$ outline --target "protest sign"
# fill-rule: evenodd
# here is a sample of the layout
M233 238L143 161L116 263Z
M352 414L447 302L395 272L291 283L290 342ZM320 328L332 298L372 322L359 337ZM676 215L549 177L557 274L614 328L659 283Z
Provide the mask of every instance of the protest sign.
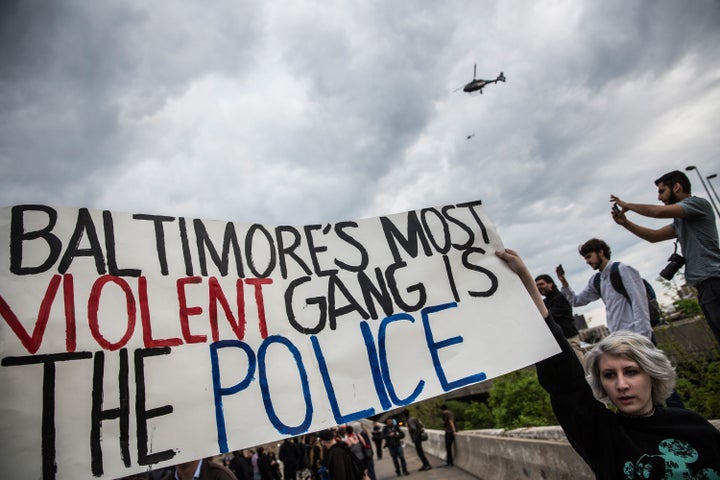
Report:
M501 241L478 201L355 221L298 226L278 226L22 204L0 210L0 398L2 462L8 478L114 478L293 436L368 417L527 366L559 350L518 278L494 255Z

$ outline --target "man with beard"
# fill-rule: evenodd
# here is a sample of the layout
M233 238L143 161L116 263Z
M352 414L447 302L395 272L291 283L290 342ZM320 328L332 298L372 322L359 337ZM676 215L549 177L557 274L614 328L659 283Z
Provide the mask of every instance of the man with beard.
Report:
M621 330L629 330L654 340L650 320L647 293L643 280L637 270L630 266L619 262L610 262L611 250L607 243L602 240L594 238L589 240L579 247L579 253L591 268L600 272L591 277L584 289L577 295L569 285L564 274L558 273L558 277L562 285L561 292L573 307L583 306L601 298L605 305L607 325L610 332ZM617 291L612 282L611 276L614 270L618 273L627 296Z
M561 294L553 280L548 274L540 274L535 279L536 286L540 294L544 297L543 301L548 310L552 315L554 320L561 328L565 337L579 358L580 362L584 364L584 355L581 347L581 343L578 330L575 324L571 306L565 297Z
M684 173L676 170L665 174L654 182L658 189L658 198L664 205L637 204L626 202L614 195L610 195L610 201L620 208L612 211L614 221L642 239L653 243L677 238L686 261L685 268L686 282L697 289L699 302L705 317L716 339L720 344L720 250L715 216L711 205L707 200L691 195L690 181ZM629 211L651 218L672 218L674 222L657 229L653 229L641 226L627 219L626 215Z

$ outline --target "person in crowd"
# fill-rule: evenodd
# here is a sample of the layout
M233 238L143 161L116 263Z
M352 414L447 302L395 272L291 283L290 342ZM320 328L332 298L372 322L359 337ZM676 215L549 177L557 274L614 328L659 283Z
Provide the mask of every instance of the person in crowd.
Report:
M372 437L372 441L374 442L377 459L379 460L383 458L383 444L382 433L380 425L376 424L373 426Z
M410 415L410 411L405 410L407 428L411 439L415 447L417 455L422 464L420 471L426 471L431 469L432 467L427 458L424 452L423 445L423 435L426 435L423 422L419 419Z
M353 459L353 455L349 448L345 442L337 439L336 432L329 430L321 430L318 435L325 451L324 463L327 470L329 480L359 480L363 474L362 470L358 473L355 461Z
M240 450L233 452L233 457L230 462L229 466L230 470L234 473L238 480L253 480L253 473L250 459L244 450Z
M306 441L308 453L308 468L310 469L311 475L313 480L320 480L320 469L323 464L323 448L319 438L314 434L307 435Z
M551 276L547 274L542 274L535 277L535 282L539 291L544 297L544 303L553 316L556 322L561 328L566 338L582 363L584 354L581 345L579 333L574 321L572 307L564 296L560 292Z
M446 455L446 466L454 466L453 455L453 450L455 439L455 435L457 431L455 422L454 415L448 408L444 403L441 407L441 416L444 428Z
M268 448L266 453L268 461L270 465L271 474L274 480L282 480L282 475L280 466L280 462L278 461L277 456L272 448Z
M383 428L381 434L393 462L397 476L405 475L409 475L403 449L402 440L404 438L404 434L397 425L394 419L389 416L386 420L386 424Z
M620 208L612 210L613 220L638 237L652 243L674 239L679 241L683 257L672 255L671 260L672 268L663 270L670 279L685 261L685 278L688 284L696 288L698 293L698 300L706 320L718 343L720 343L720 246L715 214L708 200L691 195L691 184L688 178L683 172L676 170L665 174L655 181L658 191L658 199L664 205L639 204L626 202L614 195L610 195L610 201ZM633 212L645 217L671 219L673 223L657 229L648 228L630 221L627 217L626 212Z
M353 455L362 463L370 480L376 480L372 455L372 447L370 446L369 439L364 438L360 423L356 422L352 425L346 425L345 429L346 435L345 441Z
M237 480L237 478L229 468L209 458L205 458L181 463L171 467L162 468L147 472L135 474L118 480Z
M649 309L647 297L647 291L643 280L635 269L619 262L610 263L611 249L604 241L597 239L591 239L579 247L579 252L593 269L599 270L598 277L592 277L583 291L577 295L569 286L563 274L560 278L563 286L562 293L573 306L581 306L601 297L605 304L608 330L612 332L623 330L632 331L642 335L656 343L650 322ZM670 406L680 408L684 407L683 401L673 388L667 400ZM613 268L618 272L627 296L617 291L611 280Z
M635 268L620 262L610 262L611 250L608 244L602 240L593 238L581 245L578 250L580 254L591 268L599 272L599 283L594 275L590 279L584 289L578 294L570 287L564 274L558 271L558 277L562 285L561 292L573 307L583 306L601 298L605 305L607 325L610 332L621 330L630 330L650 338L653 336L650 320L646 289L642 278ZM613 268L617 268L628 298L613 287L611 280L611 274ZM612 263L618 263L617 267L613 267Z
M286 438L280 446L278 456L283 465L283 480L296 480L296 476L304 457L304 449L302 449L294 439Z
M598 343L586 357L587 376L561 329L553 320L544 303L529 271L518 254L510 248L495 252L519 277L561 348L561 353L536 363L539 384L549 393L553 410L570 443L599 479L672 478L720 478L720 432L700 415L689 410L663 407L662 402L673 388L675 380L674 368L664 353L656 348L647 337L628 331L615 332ZM614 408L609 410L603 401L609 402Z
M273 473L270 464L270 460L267 455L263 446L257 448L251 458L251 463L253 470L253 480L274 480Z

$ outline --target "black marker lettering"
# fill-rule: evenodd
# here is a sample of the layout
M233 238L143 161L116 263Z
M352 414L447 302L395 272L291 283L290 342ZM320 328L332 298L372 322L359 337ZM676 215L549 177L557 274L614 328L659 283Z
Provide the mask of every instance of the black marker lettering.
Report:
M336 275L329 276L328 289L328 309L329 325L331 330L335 330L337 317L353 312L356 312L365 320L369 319L369 315L354 298L350 292L344 284ZM336 299L337 293L341 293L348 302L345 306L340 307L336 307Z
M407 213L407 237L404 236L388 217L380 217L380 221L389 247L396 263L402 262L402 256L401 256L396 242L398 242L405 252L413 258L418 256L420 244L426 256L432 256L432 251L429 245L417 216L417 212L411 211Z
M51 233L57 222L57 212L53 208L42 205L18 205L11 208L10 251L10 271L16 275L27 275L41 273L50 269L58 259L62 248L62 244L59 238ZM23 267L23 242L42 238L47 244L49 248L48 256L42 264L32 267ZM29 232L25 232L24 217L26 211L45 212L48 217L48 224L39 230Z
M473 207L481 205L483 203L480 201L476 201L474 202L470 202L456 205L457 207L464 208L468 208L477 222L482 234L483 239L486 245L490 243L488 234L486 228L483 223L479 216Z
M392 298L389 292L382 273L381 269L376 267L374 270L377 287L373 283L365 271L358 272L358 282L362 292L366 307L372 319L378 319L379 317L375 308L375 304L373 298L379 302L385 316L390 316L393 312L393 305Z
M335 225L335 232L338 237L339 238L357 249L360 254L360 262L356 265L350 265L337 259L335 260L335 264L344 270L358 272L362 272L367 268L369 261L369 256L367 251L363 245L345 231L348 228L358 228L358 224L355 222L341 222Z
M301 269L308 275L309 275L313 272L295 251L300 244L301 240L301 236L296 228L289 226L278 226L275 230L276 239L278 247L278 259L282 278L287 280L288 274L287 269L286 256L292 258ZM283 234L288 233L292 235L292 240L287 246Z
M319 277L327 276L336 274L338 271L337 269L327 270L323 270L320 265L318 258L318 253L327 251L327 246L316 246L313 236L313 231L322 229L322 225L307 225L303 228L308 246L308 249L311 257L315 273ZM327 233L324 230L323 233ZM331 327L332 329L332 322Z
M475 297L488 297L494 294L498 287L498 279L492 272L478 265L470 263L469 256L474 253L486 254L485 250L478 248L471 248L464 251L462 257L462 262L466 269L480 272L487 276L490 281L490 287L484 291L474 291L468 290L468 295Z
M89 256L94 257L96 268L98 274L106 274L105 262L95 226L91 216L87 208L80 208L78 212L77 222L73 233L68 243L67 249L60 262L58 269L59 273L66 273L72 262L76 256ZM90 248L79 248L79 244L85 234L90 244Z
M259 224L252 224L248 230L245 240L245 249L248 266L256 278L264 278L269 277L276 265L276 252L274 243L272 237L265 227ZM267 240L269 253L268 264L263 272L258 271L255 265L253 251L253 242L256 231L260 231Z
M103 220L105 237L105 241L108 269L110 275L119 276L139 277L142 272L138 269L121 269L117 268L115 243L114 226L111 212L106 210L103 213Z
M185 266L186 274L187 277L191 277L194 276L193 271L192 260L187 233L186 223L184 218L180 216L178 226L179 226L182 249Z
M55 423L55 383L56 369L55 362L59 362L93 358L91 352L76 352L74 353L63 353L22 357L7 357L2 359L1 366L14 366L38 364L43 364L43 403L41 435L42 476L44 480L52 480L56 478L57 469L55 440L56 436Z
M206 247L214 263L223 277L228 275L229 265L230 247L232 249L235 260L237 277L244 278L244 273L242 263L241 253L233 223L228 222L225 229L222 248L222 258L217 252L210 238L204 225L201 220L197 219L193 221L195 230L199 261L202 275L208 276L206 257L205 253Z
M451 242L449 229L445 219L440 212L433 208L428 208L421 211L421 219L422 225L430 242L438 253L445 254L451 249ZM430 226L428 220L428 214L433 214L440 223L442 228L443 244L439 245L436 240L433 230Z
M121 458L126 468L131 466L129 447L129 417L130 413L129 400L129 379L128 354L127 349L120 349L120 363L118 375L119 395L119 407L103 411L104 387L104 352L100 351L95 353L94 362L92 396L91 425L90 447L91 453L91 470L94 476L100 476L104 474L101 440L102 421L106 420L119 419L120 443Z
M408 303L401 297L395 276L396 271L407 266L407 262L397 262L386 269L386 280L392 294L395 302L400 308L406 312L411 312L419 310L424 306L427 299L427 296L424 285L421 283L414 284L406 289L407 293L418 292L418 300L416 304L412 305Z
M163 222L171 222L175 220L175 217L138 214L133 215L133 219L142 220L148 220L153 222L155 234L156 247L162 275L168 275L168 268L164 232Z
M166 347L161 348L143 349L135 349L134 356L136 391L136 413L137 433L138 465L149 465L173 458L177 453L172 450L166 450L157 452L152 454L148 453L148 434L147 421L152 418L167 415L173 412L172 404L146 410L144 358L153 356L170 354L170 348Z

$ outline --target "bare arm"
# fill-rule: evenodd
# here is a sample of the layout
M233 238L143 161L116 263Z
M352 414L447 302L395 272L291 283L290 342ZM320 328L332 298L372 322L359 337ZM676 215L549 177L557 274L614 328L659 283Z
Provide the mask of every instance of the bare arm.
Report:
M623 201L618 197L614 195L610 195L610 201L613 202L622 208L622 213L629 211L632 211L640 215L653 218L684 218L685 214L681 206L677 204L660 205L642 204L631 203Z
M517 274L544 319L548 317L548 311L543 302L542 297L536 286L534 279L519 255L514 250L508 249L494 252L498 257L505 261L510 269Z
M634 211L642 215L655 218L666 218L685 217L682 208L678 205L665 205L659 206L655 205L633 204L624 202L612 194L611 199L617 206L622 207L620 211L613 209L611 213L614 221L635 235L644 240L654 243L675 238L676 233L672 225L667 225L658 229L654 229L642 226L627 219L625 213L628 211ZM660 215L656 215L660 210L656 209L661 209L666 214ZM666 213L676 213L679 209L680 215L670 215Z
M670 224L657 229L653 229L639 225L624 218L624 212L619 214L614 214L614 221L625 228L632 233L641 238L652 243L672 239L676 237L675 229ZM621 215L623 218L619 219Z

